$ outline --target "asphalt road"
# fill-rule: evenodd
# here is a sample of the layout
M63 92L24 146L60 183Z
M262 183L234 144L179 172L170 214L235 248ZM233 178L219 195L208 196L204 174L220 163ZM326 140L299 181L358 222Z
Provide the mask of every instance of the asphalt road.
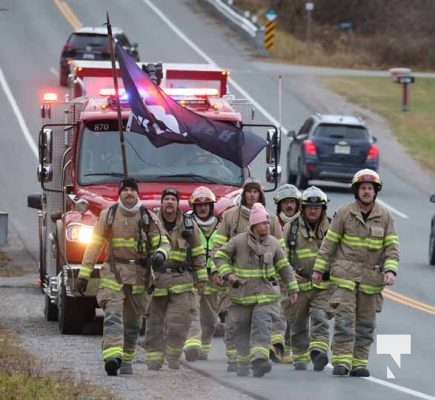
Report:
M39 185L36 179L37 157L36 147L39 124L39 105L43 91L53 90L62 91L58 85L58 62L61 49L73 26L78 24L95 26L104 24L108 10L113 26L123 27L131 39L138 42L141 60L175 62L212 62L232 71L230 88L234 93L249 97L256 106L257 123L280 122L285 130L297 129L307 116L314 112L350 112L355 110L364 115L379 141L381 156L380 171L384 186L379 199L393 209L401 241L400 275L394 290L388 294L383 312L379 318L377 334L411 335L411 354L402 355L399 367L390 355L376 354L376 343L373 347L369 365L372 375L369 379L336 379L330 376L330 368L319 375L311 372L297 373L287 366L279 366L265 379L237 378L224 372L225 365L221 344L217 343L210 361L194 363L195 367L230 385L236 385L258 396L271 399L292 397L303 399L321 395L323 399L344 399L351 396L355 399L435 399L435 385L433 378L435 347L432 339L435 326L435 301L432 287L435 276L435 269L429 266L427 253L430 218L435 211L427 195L435 190L435 181L432 175L421 170L394 141L385 122L365 110L359 110L318 87L316 78L326 70L290 67L255 58L251 48L220 21L206 14L198 1L96 0L91 2L50 0L31 1L21 0L3 0L0 15L0 180L2 187L0 210L9 212L10 222L36 260L38 246L35 211L26 207L27 194L39 191ZM330 198L330 213L353 198L344 185L322 186ZM251 165L252 176L264 179L264 152ZM284 137L282 163L284 168L287 141ZM281 78L281 102L278 95L280 74ZM395 377L387 378L387 366ZM347 73L328 69L328 74ZM268 207L275 208L269 194Z

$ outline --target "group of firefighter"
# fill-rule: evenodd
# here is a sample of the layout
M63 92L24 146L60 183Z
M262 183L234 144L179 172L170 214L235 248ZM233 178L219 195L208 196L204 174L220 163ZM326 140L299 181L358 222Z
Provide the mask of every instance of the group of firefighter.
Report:
M278 188L274 196L276 213L265 209L265 194L259 181L248 178L236 204L218 217L214 213L215 194L203 185L194 190L189 201L191 211L184 213L179 208L180 195L176 188L166 188L161 194L161 207L156 215L141 204L137 182L129 177L120 182L118 204L102 211L84 256L77 282L77 290L83 295L101 249L107 244L106 259L100 270L101 283L97 293L98 304L104 311L103 358L107 375L130 374L141 327L142 316L146 316L145 336L141 344L145 350L145 360L148 370L159 371L166 362L170 369L179 369L182 354L187 361L208 360L216 326L224 315L227 370L241 376L261 377L272 370L271 361L292 364L295 370L306 371L311 361L313 371L322 371L330 361L328 355L331 343L333 375L363 377L370 376L367 366L370 346L373 341L376 316L382 305L382 291L385 286L394 284L399 262L399 245L393 217L389 210L375 200L383 185L378 174L374 170L362 169L354 175L351 185L355 200L337 210L331 219L327 213L329 199L322 190L312 185L302 192L292 185L286 184ZM330 341L330 323L334 319L333 335Z

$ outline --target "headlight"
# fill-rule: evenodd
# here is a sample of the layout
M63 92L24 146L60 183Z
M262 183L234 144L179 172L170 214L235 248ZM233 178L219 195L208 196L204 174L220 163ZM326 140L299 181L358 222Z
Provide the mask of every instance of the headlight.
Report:
M86 244L91 242L93 227L85 225L76 224L72 224L68 226L67 231L67 240L72 241L78 241L78 242Z

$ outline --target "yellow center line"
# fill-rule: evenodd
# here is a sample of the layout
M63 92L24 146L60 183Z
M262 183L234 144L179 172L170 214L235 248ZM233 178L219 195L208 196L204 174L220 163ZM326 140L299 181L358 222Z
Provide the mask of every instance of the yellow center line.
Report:
M435 315L435 307L418 301L393 291L391 289L385 288L382 293L385 298L389 299L410 307L414 308L432 315Z
M54 0L54 2L64 16L67 21L71 24L74 29L78 29L78 28L82 27L82 25L80 21L74 13L69 7L67 3L63 1L59 0Z

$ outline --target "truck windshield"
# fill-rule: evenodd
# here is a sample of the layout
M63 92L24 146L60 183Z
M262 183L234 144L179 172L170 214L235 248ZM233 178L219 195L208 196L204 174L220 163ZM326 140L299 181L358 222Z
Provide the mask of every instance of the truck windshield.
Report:
M238 186L243 185L243 169L231 162L200 148L194 144L184 144L174 143L158 148L153 146L145 135L129 132L124 132L128 174L143 182L163 181L198 182ZM78 146L78 180L81 185L88 185L117 182L123 175L123 166L119 134L114 120L87 121Z

